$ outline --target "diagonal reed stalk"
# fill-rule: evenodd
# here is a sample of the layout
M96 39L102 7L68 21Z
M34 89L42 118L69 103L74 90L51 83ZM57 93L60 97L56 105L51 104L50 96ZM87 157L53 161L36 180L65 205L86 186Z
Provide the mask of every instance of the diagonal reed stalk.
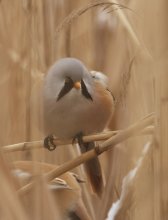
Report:
M43 176L46 180L48 182L68 171L95 157L110 149L115 146L115 145L124 141L136 134L140 133L145 128L154 124L155 115L152 113L139 121L118 133L105 141L94 149L87 152L70 161L67 162ZM34 182L30 182L30 183L24 186L20 189L19 189L17 194L22 195L30 190L34 184Z

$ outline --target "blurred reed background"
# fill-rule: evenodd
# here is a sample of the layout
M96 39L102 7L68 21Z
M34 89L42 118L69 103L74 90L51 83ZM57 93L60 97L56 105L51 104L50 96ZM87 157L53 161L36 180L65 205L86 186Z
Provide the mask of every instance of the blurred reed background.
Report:
M77 11L75 18L71 17L70 21L61 26L59 30L57 28L71 12L96 1L90 0L52 0L48 1L34 0L0 0L0 98L1 102L0 115L1 126L0 139L1 146L28 141L39 140L43 138L40 111L40 92L41 80L48 69L58 58L70 56L80 59L91 69L102 71L108 75L110 86L117 100L114 116L110 126L112 130L123 129L150 113L155 111L156 115L155 124L156 128L153 135L133 137L110 150L100 157L105 174L106 182L105 190L101 200L92 194L87 183L82 184L82 198L91 219L101 220L106 219L127 220L168 220L168 176L167 172L168 164L167 160L168 152L168 119L168 78L167 74L168 42L167 38L168 28L167 1L137 0L112 1L130 8L111 11L115 7L98 6L90 7L81 16ZM28 211L24 208L21 198L17 196L14 186L14 182L9 169L11 163L20 160L29 160L45 162L55 164L62 164L78 155L77 151L73 146L62 146L52 152L42 149L6 153L0 152L0 219L4 220L25 219L64 219L61 214L62 211L58 203L63 203L69 199L68 194L58 198L54 207L45 183L41 180L39 189L32 195L33 208ZM123 193L123 179L131 170L136 171L133 179ZM120 199L123 194L125 195L116 214L108 214L112 204ZM79 166L74 171L84 177L83 170ZM37 173L42 173L40 168Z

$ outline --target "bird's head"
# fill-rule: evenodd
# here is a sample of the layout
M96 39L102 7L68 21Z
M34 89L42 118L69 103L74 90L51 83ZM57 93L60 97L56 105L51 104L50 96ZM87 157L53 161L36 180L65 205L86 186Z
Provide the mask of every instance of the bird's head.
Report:
M51 68L46 78L47 83L45 84L49 84L51 89L53 90L54 94L56 93L58 102L60 100L65 96L73 89L77 90L78 93L80 91L83 96L87 99L92 100L91 90L93 81L91 74L89 72L82 62L77 59L73 58L65 58L58 60Z

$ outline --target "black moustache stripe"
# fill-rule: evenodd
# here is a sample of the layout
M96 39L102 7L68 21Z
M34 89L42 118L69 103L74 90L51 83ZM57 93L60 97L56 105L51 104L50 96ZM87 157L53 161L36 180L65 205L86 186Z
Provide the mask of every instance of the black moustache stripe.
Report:
M86 86L83 80L81 80L81 81L82 95L86 98L91 100L92 102L93 100L93 99L89 92L88 91Z
M65 83L59 94L57 98L57 102L58 101L64 96L72 89L74 84L72 80L70 79L69 81L65 82Z
M70 79L67 81L66 81L57 98L57 102L58 101L68 93L73 88L74 84L72 80ZM81 85L82 95L86 98L91 100L92 102L93 100L93 99L89 92L88 91L86 86L83 80L81 80Z

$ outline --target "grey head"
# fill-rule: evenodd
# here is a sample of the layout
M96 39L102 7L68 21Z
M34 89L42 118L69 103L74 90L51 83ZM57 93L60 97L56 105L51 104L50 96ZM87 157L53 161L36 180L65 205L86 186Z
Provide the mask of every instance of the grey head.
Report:
M61 100L64 96L68 94L73 88L80 89L83 96L88 99L92 100L92 97L90 93L92 81L92 76L84 65L80 60L73 58L63 58L59 60L50 68L50 69L46 77L46 85L52 89L54 94L57 94L57 101Z

